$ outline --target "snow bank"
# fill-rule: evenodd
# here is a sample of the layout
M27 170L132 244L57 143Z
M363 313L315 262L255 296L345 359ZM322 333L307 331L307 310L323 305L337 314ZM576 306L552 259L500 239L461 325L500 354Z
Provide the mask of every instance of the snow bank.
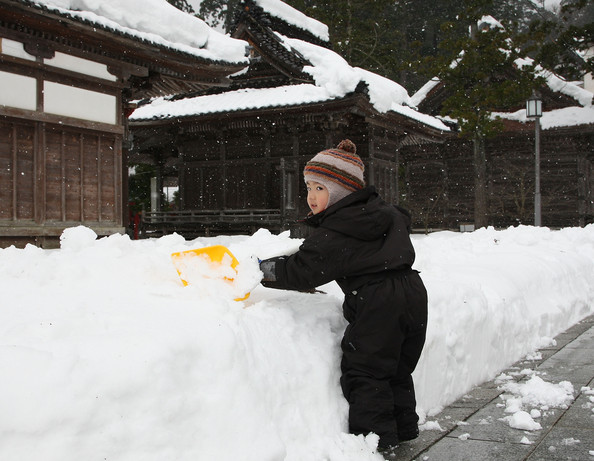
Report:
M327 294L307 294L256 287L246 301L234 302L235 293L225 282L195 283L184 288L171 262L170 253L215 244L226 245L239 260L237 279L254 281L258 271L252 256L263 258L296 251L301 241L261 230L251 236L202 238L190 242L177 235L139 241L118 235L97 239L93 231L82 226L64 231L60 250L42 250L35 247L0 249L0 287L3 302L0 311L0 366L5 372L0 383L0 459L57 461L87 459L147 460L294 461L358 461L383 459L374 451L378 438L346 435L347 406L339 387L340 340L345 326L340 307L342 295L334 283L321 288ZM557 231L541 228L482 229L468 234L445 232L413 237L418 256L416 264L429 290L430 318L426 348L416 373L419 411L424 419L543 344L593 311L594 225ZM537 416L526 399L513 423L524 426ZM427 421L425 430L435 429Z

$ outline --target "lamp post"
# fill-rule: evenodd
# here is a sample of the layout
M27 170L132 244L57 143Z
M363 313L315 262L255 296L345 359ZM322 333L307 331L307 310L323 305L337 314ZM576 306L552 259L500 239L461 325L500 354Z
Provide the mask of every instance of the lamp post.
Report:
M535 185L534 208L534 226L541 226L541 203L540 180L540 118L542 115L542 101L534 91L532 95L526 102L526 114L527 118L534 118L535 126Z

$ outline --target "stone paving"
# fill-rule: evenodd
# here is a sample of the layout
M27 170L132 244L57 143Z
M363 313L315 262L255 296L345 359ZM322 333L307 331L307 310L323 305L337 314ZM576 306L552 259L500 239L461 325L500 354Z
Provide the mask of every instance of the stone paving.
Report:
M594 314L556 337L556 345L539 350L539 360L522 360L503 372L507 374L527 369L535 370L539 376L548 382L570 381L574 388L574 402L566 409L550 409L538 421L542 426L541 430L527 431L511 428L506 422L499 420L505 416L503 401L499 396L504 393L493 380L482 384L429 420L438 422L443 431L433 430L422 431L418 439L404 443L387 459L393 461L594 461L594 396L581 391L584 386L594 390Z

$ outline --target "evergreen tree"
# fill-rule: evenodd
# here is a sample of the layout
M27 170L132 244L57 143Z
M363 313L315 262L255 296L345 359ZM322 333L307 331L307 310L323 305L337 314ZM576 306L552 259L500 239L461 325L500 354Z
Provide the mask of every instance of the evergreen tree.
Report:
M536 59L545 67L569 79L580 79L584 73L594 72L594 56L588 55L587 51L594 47L594 0L564 0L561 4L560 16L544 16L531 24L530 35L536 40L538 48Z
M398 53L398 43L401 37L400 29L393 27L394 0L378 0L371 2L364 0L334 0L321 3L309 0L285 0L285 2L307 15L322 22L328 26L330 34L330 39L334 50L348 61L351 65L377 72L390 78L397 71Z
M241 0L202 0L200 4L199 15L206 23L213 27L221 27L225 32L229 33L234 23L234 17L238 11Z
M475 181L475 226L480 227L487 226L486 164L485 139L499 132L502 128L502 123L491 116L494 110L504 110L521 104L531 94L532 90L540 81L535 77L533 68L517 68L516 59L524 57L515 45L512 35L498 23L491 22L483 23L478 21L491 10L491 0L463 0L466 8L460 20L469 25L469 33L460 37L455 33L439 44L443 55L433 59L430 66L435 74L446 86L450 95L443 103L442 115L452 117L458 121L461 136L472 140L474 153ZM455 31L455 24L446 24L443 29Z
M314 0L283 0L288 4L307 15L328 25L333 49L351 64L377 73L400 83L410 91L417 89L431 77L420 64L424 57L437 56L444 53L438 46L445 37L441 24L449 23L448 34L462 36L467 35L467 24L459 20L464 14L465 4L459 0L437 0L429 2L414 0L329 0L322 2ZM501 0L488 2L485 12L497 18L511 31L524 30L527 22L539 11L531 0ZM201 0L199 16L212 26L222 26L228 33L234 23L234 17L240 5L240 0Z
M170 4L179 9L187 13L193 14L195 13L192 6L188 4L187 0L167 0Z
M445 37L441 26L445 23L449 25L447 30L448 36L457 35L461 37L467 35L467 24L459 19L465 15L465 3L458 0L437 0L429 2L414 0L369 1L361 0L328 0L322 3L310 0L284 0L289 4L308 15L323 22L329 26L331 40L335 51L342 55L350 64L370 70L400 83L412 92L432 77L420 64L424 57L434 57L444 53L438 46ZM493 15L511 31L522 31L526 29L531 18L538 14L539 10L531 0L501 0L486 2L480 13Z

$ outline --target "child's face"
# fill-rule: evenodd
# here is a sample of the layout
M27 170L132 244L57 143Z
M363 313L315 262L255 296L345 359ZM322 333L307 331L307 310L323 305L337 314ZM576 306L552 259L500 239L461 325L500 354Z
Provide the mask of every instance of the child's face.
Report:
M307 181L306 184L308 193L307 198L308 205L313 213L316 214L320 212L325 210L328 204L329 196L329 192L327 188L323 185L317 182L313 181Z

